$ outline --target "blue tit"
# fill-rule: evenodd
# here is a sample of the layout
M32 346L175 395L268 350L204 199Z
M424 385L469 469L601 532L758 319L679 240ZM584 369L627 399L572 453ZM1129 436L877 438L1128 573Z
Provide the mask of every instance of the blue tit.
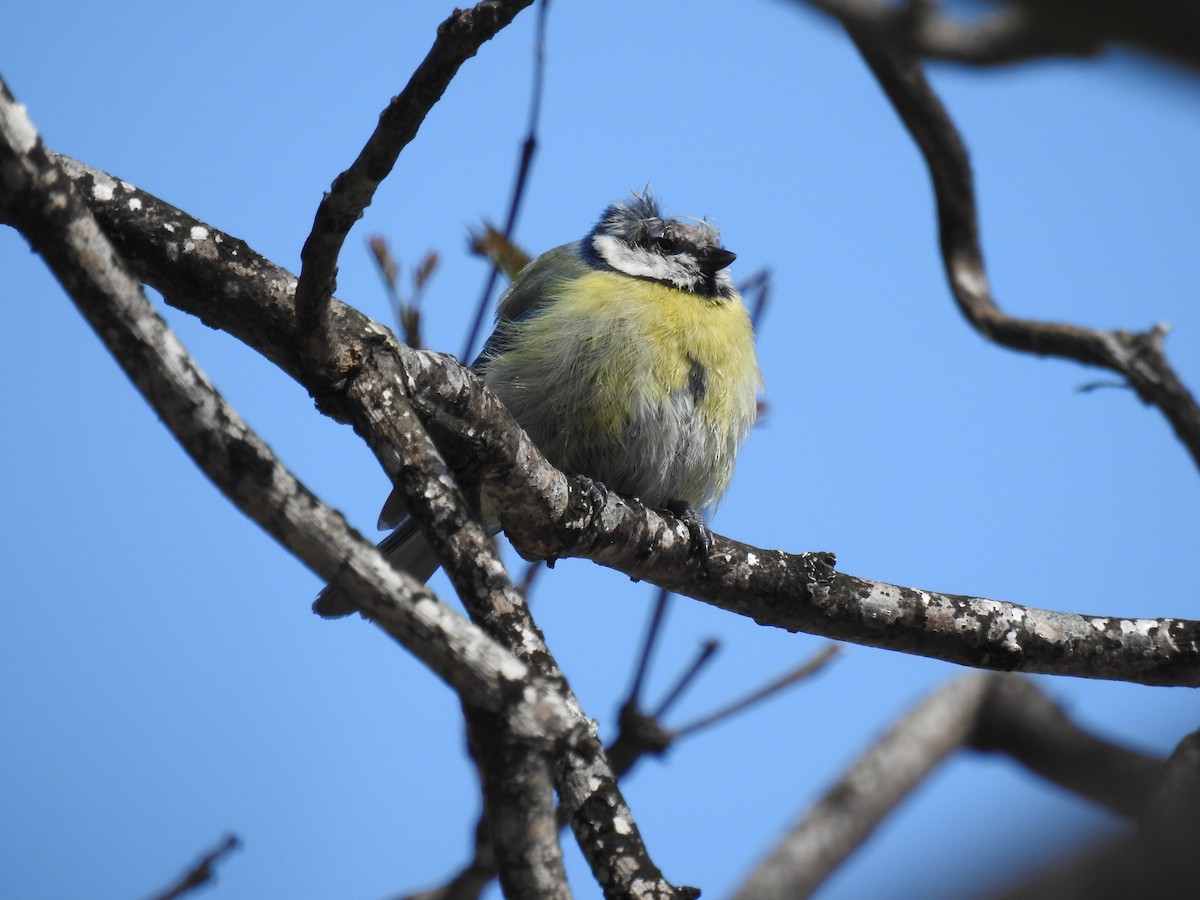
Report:
M500 300L495 329L474 367L552 464L568 474L584 475L623 495L694 517L717 504L731 481L736 453L754 422L761 383L749 314L727 271L736 255L721 246L718 229L704 220L662 217L658 203L647 190L608 207L585 238L547 251L524 268ZM393 564L422 581L428 580L440 562L412 520L403 517L403 499L394 491L380 517L381 527L399 526L380 546ZM355 607L332 585L318 597L313 610L324 616L345 615Z

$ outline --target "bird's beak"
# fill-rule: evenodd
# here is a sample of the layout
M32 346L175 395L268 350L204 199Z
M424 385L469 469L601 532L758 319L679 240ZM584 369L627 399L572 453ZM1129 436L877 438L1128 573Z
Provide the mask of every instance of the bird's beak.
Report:
M736 254L720 247L706 249L699 257L699 264L701 269L705 274L712 275L729 266L736 258Z

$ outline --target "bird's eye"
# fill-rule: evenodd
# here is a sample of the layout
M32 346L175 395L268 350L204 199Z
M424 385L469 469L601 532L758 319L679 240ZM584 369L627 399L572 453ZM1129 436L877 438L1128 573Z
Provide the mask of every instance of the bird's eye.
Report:
M678 242L673 238L665 236L657 236L653 238L654 247L664 254L669 255L675 253L679 248Z

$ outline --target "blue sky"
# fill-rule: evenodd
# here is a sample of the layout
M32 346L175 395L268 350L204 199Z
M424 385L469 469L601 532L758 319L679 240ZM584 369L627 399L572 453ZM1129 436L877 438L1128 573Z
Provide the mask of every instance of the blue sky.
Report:
M789 550L832 549L846 573L1090 614L1199 617L1195 578L1200 478L1160 415L1123 389L1077 392L1105 374L988 346L957 315L941 276L927 177L915 149L847 40L824 18L785 3L620 3L553 6L540 149L516 238L535 253L583 234L607 202L649 182L671 212L708 216L720 225L741 277L770 265L775 293L759 339L769 413L751 437L714 528L736 539ZM477 801L454 696L402 650L362 621L322 622L307 611L319 580L223 500L164 431L18 234L0 231L9 340L3 355L5 618L0 655L0 895L140 897L163 885L229 830L244 840L209 897L381 897L439 882L465 859ZM51 147L114 173L207 221L293 270L321 193L352 158L427 49L450 4L423 2L299 9L293 4L21 4L8 12L0 41L0 71ZM977 175L985 253L999 301L1011 313L1109 328L1173 324L1168 353L1192 390L1200 388L1199 80L1124 54L1088 62L1044 62L989 73L936 66L932 78L966 137ZM643 765L625 787L653 855L669 878L720 897L735 886L776 837L891 720L962 669L853 645L820 677ZM385 322L391 316L364 243L382 233L404 265L435 248L444 259L425 300L427 343L456 352L487 273L464 249L467 227L503 217L526 120L534 18L529 11L464 67L349 239L340 265L339 296ZM1001 761L967 756L951 763L910 799L824 891L830 899L876 894L885 871L890 896L938 897L1027 866L1112 820ZM303 390L234 340L169 309L165 315L224 393L302 479L370 534L387 480L351 431L315 414ZM538 583L534 613L585 707L610 735L654 591L587 563L565 561ZM756 686L818 650L820 639L766 630L688 600L674 602L650 687L652 700L707 636L722 639L720 656L669 724L678 724ZM1192 691L1042 678L1038 682L1087 727L1165 754L1200 718ZM577 895L599 895L569 847Z

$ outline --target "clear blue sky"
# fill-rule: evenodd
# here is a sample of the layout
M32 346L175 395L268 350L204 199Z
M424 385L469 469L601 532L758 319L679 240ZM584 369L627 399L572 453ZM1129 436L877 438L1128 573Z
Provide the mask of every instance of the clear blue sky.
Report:
M1160 416L1125 390L1076 391L1103 374L992 348L960 320L941 278L927 176L911 143L848 42L828 20L785 3L623 3L554 5L540 149L517 239L534 252L580 236L607 202L650 182L672 212L709 216L721 226L741 276L770 265L776 289L759 341L770 413L751 438L715 528L759 546L836 551L843 571L893 582L1089 613L1197 617L1200 477ZM477 801L454 696L403 651L360 619L326 623L308 613L318 579L232 508L197 471L134 391L22 239L5 228L0 241L8 341L0 360L4 413L4 620L0 650L0 896L29 898L146 896L231 830L246 842L207 897L375 897L437 883L465 859ZM239 238L293 270L321 193L348 163L428 47L451 3L297 5L222 3L14 4L0 33L0 70L52 147L119 175ZM974 154L986 254L1000 302L1011 312L1108 328L1174 324L1167 348L1185 381L1200 390L1200 165L1200 80L1120 55L1095 62L1049 62L983 73L937 66L932 75ZM825 675L642 766L625 790L655 858L671 879L725 895L796 816L893 719L960 668L852 645ZM427 297L425 328L431 346L457 352L486 271L463 250L467 227L504 214L527 109L534 16L528 12L464 68L347 242L338 295L385 322L390 315L364 241L382 233L405 264L436 248L444 260ZM890 896L938 897L1034 861L1112 820L999 761L966 757L939 772L826 889L828 899L879 895L883 871ZM370 534L387 480L351 431L315 414L304 392L236 341L168 309L167 317L228 398L306 482ZM654 592L585 562L564 562L539 583L534 612L585 707L609 733ZM706 636L723 640L721 655L672 721L678 724L775 676L822 646L679 599L654 673L652 699ZM1042 678L1039 683L1088 727L1164 753L1200 719L1193 691ZM568 850L578 896L596 896L573 848Z

